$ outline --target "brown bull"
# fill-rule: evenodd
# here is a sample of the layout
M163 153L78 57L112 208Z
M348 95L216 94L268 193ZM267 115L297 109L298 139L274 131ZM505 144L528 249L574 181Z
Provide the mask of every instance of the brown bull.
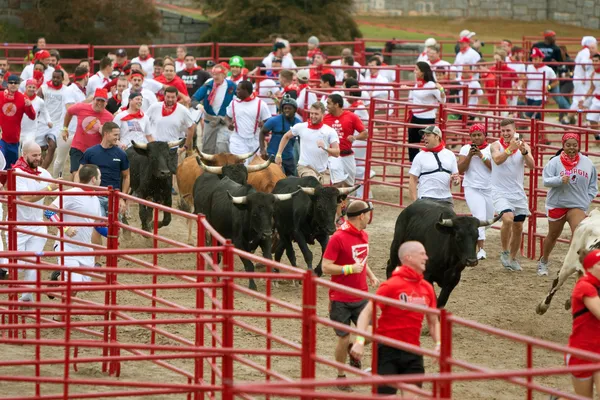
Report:
M286 178L286 176L281 167L274 163L272 163L265 169L249 175L248 178L248 182L256 191L267 193L271 193L277 182ZM263 163L264 161L261 157L256 156L251 160L250 165L258 165Z

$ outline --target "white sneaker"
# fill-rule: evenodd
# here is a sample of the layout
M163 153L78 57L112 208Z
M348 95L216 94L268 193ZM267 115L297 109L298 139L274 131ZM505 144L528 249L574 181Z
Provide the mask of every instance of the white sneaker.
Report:
M484 249L482 248L478 251L477 256L477 258L478 260L482 260L487 258L487 255Z
M23 293L19 299L20 302L33 302L33 297L31 293L25 293L24 295Z

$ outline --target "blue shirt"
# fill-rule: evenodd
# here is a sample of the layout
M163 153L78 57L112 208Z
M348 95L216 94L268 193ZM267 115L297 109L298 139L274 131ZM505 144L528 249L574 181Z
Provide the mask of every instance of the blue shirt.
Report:
M267 151L268 155L276 155L282 138L290 129L294 125L303 122L295 116L292 123L281 114L270 118L264 123L264 128L272 132L271 138L268 144ZM294 158L293 148L296 140L295 136L286 145L282 153L282 159L286 160Z
M98 144L86 150L80 161L80 165L91 164L95 165L101 170L101 186L106 187L111 186L115 189L121 189L121 172L129 169L129 161L125 152L117 146L112 147L107 149L103 148L101 144Z

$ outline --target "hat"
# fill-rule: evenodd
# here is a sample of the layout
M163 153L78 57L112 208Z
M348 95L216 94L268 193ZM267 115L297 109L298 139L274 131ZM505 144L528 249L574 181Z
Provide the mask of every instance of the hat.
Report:
M429 126L425 128L420 130L419 129L419 133L426 134L432 134L442 137L442 133L440 129L436 126Z
M8 77L7 82L10 83L20 83L20 77L18 75L12 74Z
M238 56L234 56L230 58L229 62L229 66L232 67L236 67L243 68L245 67L245 63L242 57Z
M424 45L427 47L432 47L437 45L437 42L435 38L429 38L425 41Z
M319 39L315 36L311 36L310 38L309 36L308 43L311 44L312 44L316 46L319 46Z
M108 98L108 94L106 89L103 89L99 88L95 90L94 96L94 100L100 100L107 101Z
M474 123L469 129L469 133L477 132L481 132L485 133L486 131L484 124L480 123Z
M460 38L462 39L464 37L470 38L476 35L476 33L468 30L464 30L460 32L459 37Z
M228 63L224 61L218 64L218 65L222 66L226 71L228 71L230 67Z
M297 110L298 106L296 100L292 98L289 94L285 94L280 104L281 111L285 105L289 105L293 107Z
M41 50L35 53L35 58L36 60L40 60L51 57L50 53L46 50Z
M310 76L309 70L305 69L301 70L299 70L296 75L298 80L301 81L308 81Z
M589 252L584 259L583 263L583 267L586 271L592 267L599 262L600 262L600 250L596 249Z
M26 82L26 86L33 85L37 87L37 81L34 79L28 79Z
M465 37L461 37L459 41L459 43L466 43L470 44L471 42L470 38L466 36Z
M277 51L277 50L286 48L286 45L284 43L280 42L276 42L273 46L273 51Z
M533 58L537 58L535 57L544 58L545 56L544 54L539 48L535 47L533 49L532 47L531 56Z
M125 49L118 49L115 54L116 54L117 57L127 57L127 53Z
M272 59L272 63L278 62L276 63L282 63L282 59L277 57L275 57Z
M585 36L582 38L581 45L584 46L593 46L597 44L597 40L595 37L591 36Z
M215 62L212 60L208 60L206 63L206 69L211 68L215 66Z
M129 96L129 100L135 99L134 98L139 96L143 97L141 92L135 91L131 91L131 92Z
M313 58L317 56L318 55L322 56L325 59L327 59L327 55L323 52L319 50L314 53Z
M546 30L545 32L544 30L543 36L546 37L551 37L556 36L556 33L554 31L550 30Z

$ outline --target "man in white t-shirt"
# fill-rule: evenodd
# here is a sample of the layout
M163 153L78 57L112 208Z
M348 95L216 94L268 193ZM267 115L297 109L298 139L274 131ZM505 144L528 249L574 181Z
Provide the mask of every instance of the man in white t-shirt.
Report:
M376 68L383 65L378 57L373 56L368 61L368 65L370 68L366 74L365 78L361 82L364 89L369 91L369 97L374 97L385 100L394 98L394 94L390 86L383 86L383 84L389 83L388 79L382 74L382 70ZM375 85L368 85L373 84Z
M195 124L188 109L177 102L178 91L175 87L171 86L165 89L164 102L159 102L154 104L148 109L149 127L148 132L156 141L173 142L180 140L183 137L187 137L186 142L185 149L191 152Z
M454 68L457 74L455 79L460 80L462 71L468 66L476 65L482 57L470 46L471 40L467 35L459 40L459 51L456 55L454 63L453 62Z
M134 72L139 72L143 74L144 79L142 85L143 88L149 90L155 94L163 90L166 86L159 82L154 79L150 78L143 69L141 64L138 62L132 62L129 74L129 78Z
M140 64L145 73L147 78L153 78L154 68L154 58L150 56L149 47L144 44L139 47L138 54L139 56L132 59L131 62L132 63L136 62Z
M591 78L594 73L594 67L591 58L597 51L597 40L592 36L583 36L581 43L583 47L578 53L575 59L576 64L574 68L573 75L574 80L573 83L574 88L573 95L573 100L571 104L571 109L576 110L582 108L580 102L590 103L585 101L587 95L591 86Z
M478 105L484 94L480 82L473 78L473 71L465 69L462 73L461 79L459 83L463 86L467 86L468 90L467 98L468 102L468 107L475 107ZM460 104L464 104L464 91L460 89L459 94L459 100Z
M439 52L440 50L438 46L427 47L427 63L431 66L431 70L433 71L437 81L449 79L449 74L451 70L452 66L449 62L441 59Z
M103 216L99 198L90 191L90 196L83 196L79 195L75 196L64 195L62 199L62 210L61 207L61 199L57 198L50 206L50 210L54 210L69 211L89 215L89 217L83 217L66 214L62 214L62 221L66 223L72 222L81 223L93 223L98 222L97 218ZM81 242L81 244L75 244L64 242L63 248L65 252L89 252L90 256L65 256L63 265L69 267L95 267L93 249L88 245L92 244L92 235L98 235L93 226L79 226L75 227L63 226L64 234L69 239L73 241ZM85 164L80 167L78 171L79 183L94 186L99 186L101 181L101 173L98 167L92 164ZM87 282L91 281L91 277L77 273L71 273L71 282ZM67 192L82 193L84 189L76 187L67 190ZM51 275L51 280L57 280L60 275L60 271L56 271Z
M342 82L343 80L344 70L346 70L348 66L351 66L359 68L362 66L353 59L353 51L349 48L343 48L341 55L341 59L335 60L331 62L330 66L334 70L337 82ZM350 63L346 62L348 61L353 61Z
M26 142L31 140L35 140L39 127L46 128L42 126L45 125L49 128L52 128L52 124L51 119L46 107L43 99L36 95L38 88L35 79L31 79L26 82L26 88L25 95L30 101L36 113L36 118L32 121L25 113L21 122L21 132L20 141L21 145Z
M338 134L334 129L323 123L325 108L322 103L317 101L311 105L309 122L302 123L294 125L282 138L276 156L275 160L280 166L282 163L282 153L289 140L295 137L300 137L300 158L298 162L297 172L300 177L308 176L312 176L316 178L322 183L324 182L324 174L328 167L328 163L329 157L339 157L340 153Z
M514 46L511 50L506 62L509 67L514 70L518 77L518 81L513 82L513 88L515 93L511 96L509 96L508 100L509 106L517 106L519 97L522 96L521 91L523 89L525 77L526 70L526 66L523 59L525 54L523 49L518 46Z
M20 77L23 82L29 79L33 78L34 67L36 61L40 61L46 67L44 71L44 81L49 81L52 79L52 75L55 70L50 64L51 58L50 52L46 50L40 50L35 54L33 62L29 64L24 67Z
M524 165L534 169L535 164L528 144L521 140L516 131L515 122L511 119L505 119L500 122L500 140L491 144L492 168L491 182L493 203L496 213L502 214L501 241L502 250L500 260L505 269L512 271L521 271L522 269L516 257L520 248L524 221L530 213L528 200L524 188Z
M39 125L37 133L36 142L46 150L41 166L47 169L53 160L55 150L57 146L57 140L66 112L66 103L68 96L69 90L67 86L63 84L64 74L62 70L55 70L52 76L52 80L43 84L38 92L44 99L45 104L51 119L52 125L51 129Z
M425 48L423 52L420 53L418 57L416 62L428 62L428 64L430 60L429 55L429 49L437 46L437 42L435 38L428 38L424 43Z
M414 201L418 199L427 199L437 201L453 207L453 201L450 187L451 181L455 186L460 183L456 158L453 152L445 148L441 130L435 126L429 126L419 132L423 134L425 148L415 156L409 171L409 191L411 199Z
M494 217L494 209L491 190L491 158L490 147L486 140L487 133L484 125L480 123L476 123L471 126L469 131L472 142L463 146L459 151L458 168L459 172L464 175L463 183L465 199L473 217L477 218L482 221L489 220ZM480 227L479 230L477 260L486 259L486 253L484 249L485 233L485 227Z
M559 84L556 74L552 68L544 64L543 63L544 53L538 48L534 47L531 52L532 64L527 65L527 76L526 97L527 107L535 107L542 106L544 102L545 93L551 92L553 88ZM526 114L528 118L541 119L541 113L527 112ZM544 87L544 82L546 83L546 87Z
M273 98L277 95L279 91L279 87L277 83L272 79L266 76L266 69L261 67L260 74L260 78L257 78L255 82L255 89L258 85L258 93L261 99L266 103L268 108L271 115L277 114L277 106Z
M131 86L123 91L122 98L121 107L127 107L129 99L131 93L136 92L141 94L143 99L142 107L142 111L147 112L150 106L158 102L156 95L152 91L143 87L144 80L144 75L140 72L136 71L131 73L129 80L131 84Z
M86 93L94 93L96 89L100 88L101 89L111 82L111 78L110 77L113 71L113 64L112 60L108 57L103 57L100 62L100 68L98 72L89 78L86 88Z
M24 195L17 197L21 201L31 203L39 206L43 206L45 197L58 188L58 184L49 184L36 178L52 179L49 172L39 167L42 155L40 146L31 140L23 144L23 154L13 166L14 171L23 174L29 174L32 178L16 176L16 191L21 192L25 192L40 191L45 193L40 195ZM23 225L18 228L31 233L17 232L17 251L42 252L47 239L36 235L37 234L47 234L47 226L31 226ZM17 221L24 222L43 222L43 210L21 205L17 205ZM33 269L24 269L24 281L35 281L37 278L37 270ZM20 301L34 301L32 293L23 293L20 298ZM26 263L21 260L20 263Z
M134 141L137 143L147 143L152 140L152 136L149 132L149 117L142 111L143 98L142 94L138 92L133 92L129 95L128 102L128 106L116 114L113 120L120 127L120 146L124 151L131 146L131 142Z
M232 101L227 108L226 120L229 130L234 132L230 135L229 144L229 149L232 154L247 154L256 151L259 147L259 137L260 129L266 121L272 116L266 103L256 96L253 92L253 88L251 82L247 81L241 81L237 86L236 96L238 97ZM248 165L250 159L248 158L245 163Z

